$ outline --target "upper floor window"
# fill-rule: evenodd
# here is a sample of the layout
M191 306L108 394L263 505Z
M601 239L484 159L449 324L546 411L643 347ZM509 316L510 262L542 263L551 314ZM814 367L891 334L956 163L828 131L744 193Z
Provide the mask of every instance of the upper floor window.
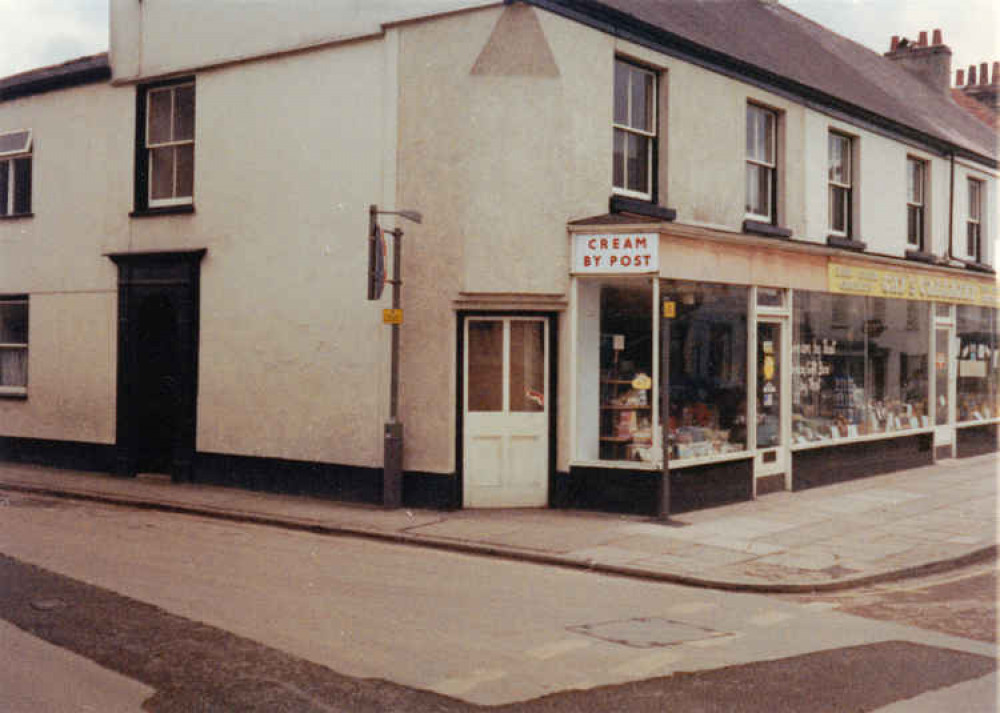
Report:
M777 117L776 112L748 103L746 115L746 200L745 209L748 217L770 223L776 223L777 152L776 147Z
M925 251L925 243L926 203L925 199L926 187L926 162L915 158L907 158L907 245L920 251Z
M614 79L613 154L613 191L623 195L649 200L653 199L654 158L657 134L657 99L656 95L657 75L653 72L620 60L616 60Z
M28 371L28 298L24 296L0 296L0 396L20 396L26 394Z
M141 210L153 208L190 205L193 201L194 163L195 83L188 80L169 84L140 88L138 120L139 144L141 148L137 156L136 209Z
M829 228L832 233L839 236L850 237L852 232L853 169L852 162L852 140L846 136L831 132L828 139L829 223Z
M31 214L32 140L31 129L0 133L0 217L22 215Z
M976 262L983 262L982 248L983 182L977 179L969 178L967 182L967 210L966 227L967 243L966 250L969 257Z

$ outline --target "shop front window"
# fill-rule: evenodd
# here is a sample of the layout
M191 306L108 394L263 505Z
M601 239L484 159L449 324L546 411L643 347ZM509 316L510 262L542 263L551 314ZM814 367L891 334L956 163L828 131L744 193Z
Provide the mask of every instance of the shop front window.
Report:
M956 331L958 339L957 418L959 422L971 422L988 420L1000 417L1000 402L998 398L998 385L1000 381L1000 353L998 349L998 338L997 309L985 307L959 305L957 309Z
M745 451L747 447L747 358L748 288L673 281L664 281L661 287L662 299L675 303L675 318L670 319L669 429L670 459L680 460Z
M810 292L796 292L794 300L793 354L793 444L802 444L888 433L928 427L928 378L929 308L927 304L896 300Z
M599 459L615 461L658 461L658 455L653 452L653 370L652 307L653 289L648 280L638 284L606 285L600 288Z

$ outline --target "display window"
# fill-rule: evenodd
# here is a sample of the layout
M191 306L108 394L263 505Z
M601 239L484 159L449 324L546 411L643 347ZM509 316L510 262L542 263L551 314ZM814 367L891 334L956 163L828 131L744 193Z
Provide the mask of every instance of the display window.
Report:
M747 450L747 346L749 290L743 287L665 280L661 285L662 300L675 303L675 317L669 320L669 446L671 460L710 457Z
M794 294L793 341L792 349L793 369L793 444L797 445L928 428L928 384L930 311L927 303L890 299L798 291Z
M637 284L605 285L600 288L599 391L599 460L654 462L658 459L653 451L654 440L653 407L653 288L650 282L644 281Z
M972 422L990 420L1000 417L1000 402L998 398L998 384L1000 380L1000 354L997 342L997 310L989 307L959 305L957 309L956 334L958 339L957 400L957 421L962 422Z

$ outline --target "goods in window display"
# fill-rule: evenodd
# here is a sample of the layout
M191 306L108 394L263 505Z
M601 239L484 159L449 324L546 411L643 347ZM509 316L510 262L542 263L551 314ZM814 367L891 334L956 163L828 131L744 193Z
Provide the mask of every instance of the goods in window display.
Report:
M653 461L652 444L653 440L652 419L652 409L650 398L651 379L645 374L628 375L616 370L604 374L601 379L601 433L600 437L602 457L606 459ZM634 388L635 384L648 387L644 388Z
M997 346L993 326L996 321L995 311L961 307L958 311L958 330L959 341L957 373L957 421L963 422L990 421L1000 416L1000 394L997 386L1000 381L1000 350Z

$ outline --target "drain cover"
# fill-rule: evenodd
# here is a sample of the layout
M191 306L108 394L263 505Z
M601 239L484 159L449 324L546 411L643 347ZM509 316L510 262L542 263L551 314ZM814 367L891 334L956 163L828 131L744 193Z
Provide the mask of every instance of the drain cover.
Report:
M31 602L31 607L39 611L51 611L63 607L64 603L59 599L55 598L49 599L36 599Z
M607 641L636 648L655 648L725 636L729 634L693 625L662 618L650 617L568 627L571 631Z

